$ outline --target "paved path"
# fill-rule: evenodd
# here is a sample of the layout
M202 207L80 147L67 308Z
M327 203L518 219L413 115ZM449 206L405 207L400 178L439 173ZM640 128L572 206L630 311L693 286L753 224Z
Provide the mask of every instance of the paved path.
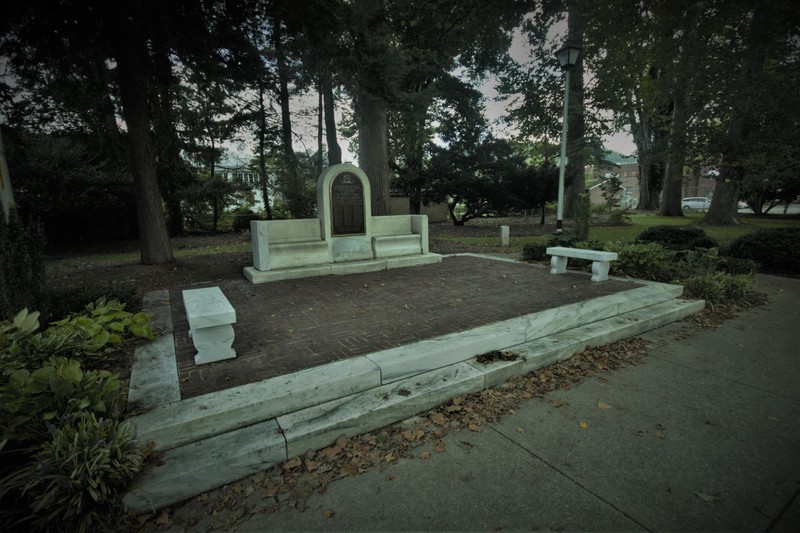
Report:
M767 306L747 313L715 330L693 332L687 339L668 334L675 325L647 334L654 343L644 364L587 381L571 390L551 393L544 401L529 400L512 415L478 433L450 433L444 440L448 450L427 460L406 459L381 472L376 469L332 483L325 494L312 496L304 513L290 510L272 514L255 513L237 524L238 531L296 530L354 530L583 531L800 531L800 303L800 280L764 277L758 281L772 301ZM562 400L567 403L557 408L552 400ZM253 510L260 502L244 502ZM457 445L468 440L470 449ZM597 408L601 401L611 408ZM196 527L208 525L204 518ZM326 518L327 509L336 513Z

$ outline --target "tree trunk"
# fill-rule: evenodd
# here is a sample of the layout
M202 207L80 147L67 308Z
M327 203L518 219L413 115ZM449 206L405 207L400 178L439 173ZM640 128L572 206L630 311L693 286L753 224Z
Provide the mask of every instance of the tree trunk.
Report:
M564 218L575 218L579 195L586 189L585 178L585 134L584 111L583 68L582 56L570 74L567 145L568 149L568 161L566 170L568 186L565 190ZM583 47L583 34L584 30L582 6L580 0L568 0L567 4L568 16L568 42Z
M140 237L141 263L146 264L163 264L175 261L166 226L158 185L149 129L146 83L147 78L144 68L146 53L143 30L141 26L140 3L133 3L133 16L123 21L123 30L117 36L117 66L119 87L124 117L127 127L137 204L137 215Z
M324 118L323 91L321 81L318 87L318 122L317 126L318 130L317 135L317 176L321 176L324 164L323 154L324 150L323 140L324 134Z
M279 101L281 109L281 139L284 152L288 159L293 159L292 129L289 100L288 82L289 74L285 56L282 38L282 29L280 20L274 18L273 25L273 43L275 51L279 80Z
M694 71L694 62L690 53L698 42L697 28L703 2L693 2L689 6L683 20L682 36L679 45L678 60L675 66L677 70L671 75L673 102L669 138L669 147L661 206L659 212L660 216L683 216L681 203L684 171L687 142L688 99L686 73Z
M660 216L683 216L681 201L683 178L683 169L685 161L686 145L686 97L684 89L678 89L675 98L668 156L661 204L658 214Z
M324 113L326 140L328 152L328 163L330 166L342 163L342 151L338 142L335 118L335 112L333 90L329 74L325 73L322 80L322 86L324 106Z
M383 99L364 93L358 95L356 110L358 114L359 148L358 153L360 167L366 174L370 182L372 199L372 216L381 216L389 214L389 182L387 126L387 105Z
M733 102L729 126L723 146L720 173L710 208L703 220L705 224L720 225L738 224L737 213L737 206L744 174L743 160L748 154L747 142L752 128L755 112L755 94L762 75L766 52L772 36L773 3L763 0L756 2L747 42L747 47L742 62L738 84L737 97Z
M371 209L373 216L389 215L389 180L387 122L387 104L383 96L386 90L383 71L386 67L379 59L385 54L386 43L380 41L381 30L375 26L386 24L383 15L385 0L356 0L354 8L361 21L358 31L358 39L363 59L358 78L355 107L358 130L359 147L358 151L359 165L368 177L371 187L372 204Z
M157 174L162 194L167 208L169 229L170 235L181 235L184 231L184 220L179 190L190 181L187 170L184 165L180 155L180 141L172 119L173 111L173 93L174 81L172 73L172 65L166 49L156 45L153 58L154 76L157 90L154 95L157 101L156 114L154 118L154 128L159 141L157 149Z
M266 166L266 132L267 128L266 121L266 110L264 102L264 93L265 93L263 81L259 76L258 81L259 100L258 145L259 167L259 178L263 201L267 220L273 220L273 215L269 199L269 188L267 171Z

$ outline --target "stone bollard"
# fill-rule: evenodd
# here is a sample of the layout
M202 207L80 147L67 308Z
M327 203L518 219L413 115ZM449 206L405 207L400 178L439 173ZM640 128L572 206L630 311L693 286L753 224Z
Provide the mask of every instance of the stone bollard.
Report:
M508 247L510 243L510 228L507 224L500 227L501 231L501 246Z

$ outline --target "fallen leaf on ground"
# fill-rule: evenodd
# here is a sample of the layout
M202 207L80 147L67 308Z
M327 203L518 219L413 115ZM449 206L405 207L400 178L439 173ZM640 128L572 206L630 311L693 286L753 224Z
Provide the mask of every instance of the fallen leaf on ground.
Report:
M694 492L694 494L703 500L709 502L717 502L722 501L722 499L718 494L714 495L710 495L702 493L696 492Z
M517 427L516 430L519 433L524 433L524 429L521 427Z
M446 418L442 413L436 412L431 415L430 418L433 423L437 425L444 425L448 422Z
M476 432L480 432L482 431L482 427L479 424L471 423L468 425L468 429L471 431Z
M660 431L657 431L655 435L656 437L660 439L664 439L665 437L664 433Z
M458 446L464 449L470 449L474 446L470 443L465 441L460 441L458 444Z
M325 518L331 518L335 515L335 511L331 509L326 509L323 514L324 514Z
M579 424L580 428L585 429L587 429L589 426L588 422L584 421L581 421Z
M600 401L598 401L597 406L597 408L605 410L606 409L610 409L611 407L608 403Z
M420 458L424 460L426 460L430 459L431 455L431 453L426 451L420 453Z

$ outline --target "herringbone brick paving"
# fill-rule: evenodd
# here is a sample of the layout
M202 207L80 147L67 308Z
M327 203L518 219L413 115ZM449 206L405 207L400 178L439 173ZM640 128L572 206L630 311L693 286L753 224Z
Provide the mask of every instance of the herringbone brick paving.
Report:
M302 279L254 285L243 279L193 285L192 288L218 285L236 310L237 322L234 327L237 358L199 366L194 364L195 349L190 338L181 293L185 286L169 290L182 398L193 397L355 356L362 355L480 326L629 289L633 283L613 280L593 284L588 276L570 273L554 277L544 265L505 262L471 256L444 257L443 263L370 273Z

